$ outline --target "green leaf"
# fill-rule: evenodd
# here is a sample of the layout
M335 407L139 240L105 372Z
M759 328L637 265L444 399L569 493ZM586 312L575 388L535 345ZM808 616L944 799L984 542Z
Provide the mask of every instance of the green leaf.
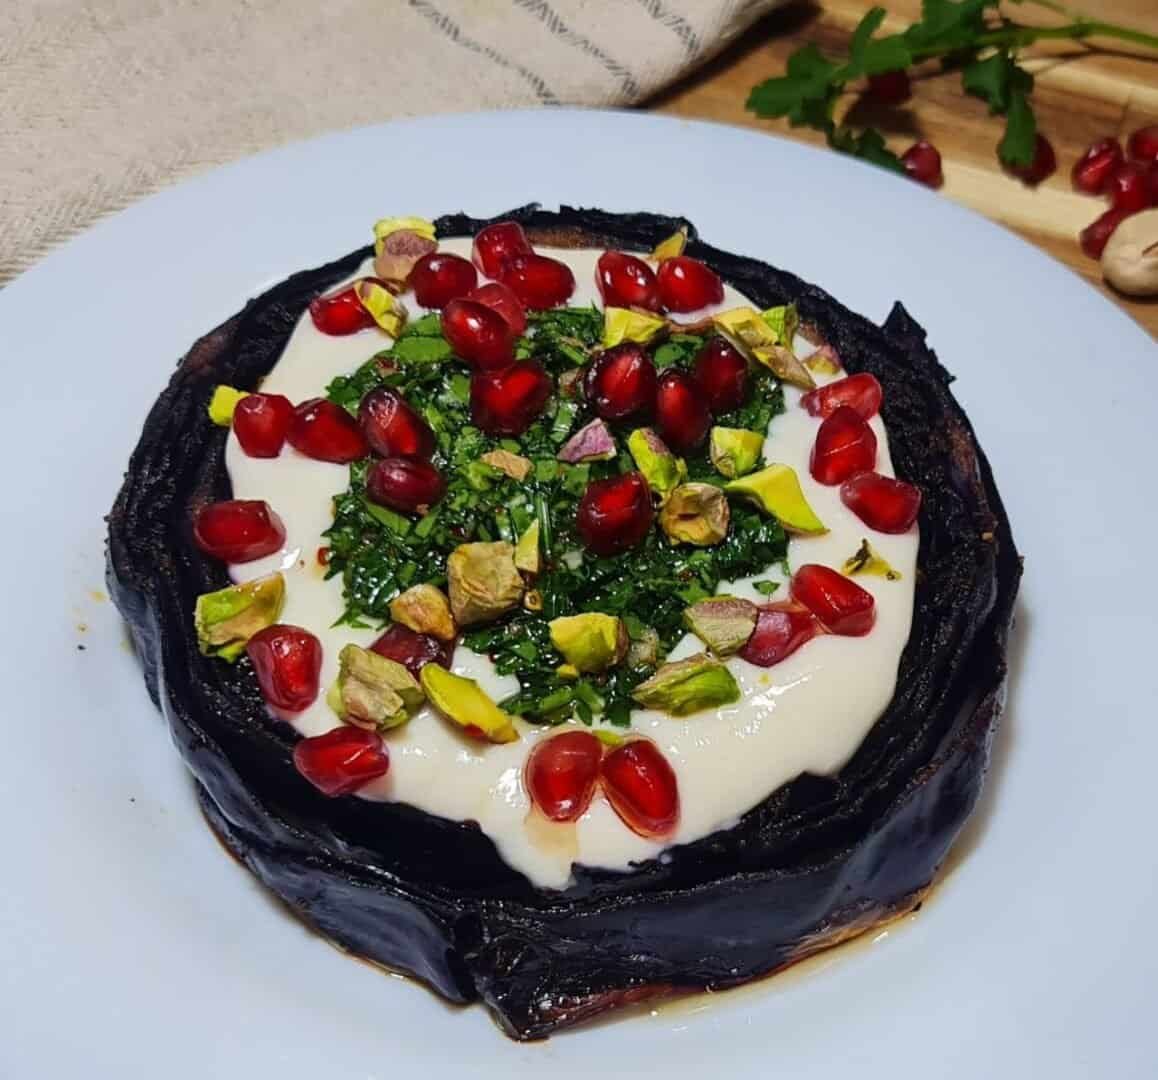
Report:
M972 46L978 35L985 31L984 13L986 8L998 6L999 0L922 0L922 19L910 27L905 33L905 37L914 54L926 50L951 50Z
M1007 166L1022 167L1032 164L1035 151L1037 129L1035 116L1025 90L1015 89L1011 93L1006 116L1006 127L1004 135L998 146L998 157Z
M452 356L451 346L441 337L416 335L411 337L400 337L390 350L390 355L401 364L415 363L433 363L445 361Z
M763 595L770 596L774 594L779 587L780 583L769 579L764 579L752 582L754 588Z
M908 68L914 61L905 35L898 34L876 39L872 37L881 24L885 16L885 9L875 6L864 16L854 32L850 44L850 61L844 72L845 78L852 78L858 75L871 75Z
M746 107L760 116L773 117L787 116L793 125L808 124L822 127L830 121L831 111L843 82L832 77L840 70L838 66L824 58L815 44L810 43L795 52L788 58L787 75L767 80L753 88L749 95Z
M981 60L975 60L962 70L962 81L965 91L986 101L991 114L1004 114L1009 108L1013 94L1020 91L1024 95L1028 95L1033 89L1033 76L1018 65L1008 53L998 52Z
M898 173L904 173L904 167L899 157L890 150L880 132L874 129L867 129L858 135L846 128L840 128L830 132L829 143L834 149Z
M873 7L865 14L855 29L850 41L849 52L853 60L858 60L862 55L867 44L884 20L887 11L882 7Z

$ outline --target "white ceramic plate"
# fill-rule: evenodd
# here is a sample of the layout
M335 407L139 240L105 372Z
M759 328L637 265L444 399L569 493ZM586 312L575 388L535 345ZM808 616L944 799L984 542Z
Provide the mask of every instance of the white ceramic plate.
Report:
M1158 1057L1152 1028L1158 949L1152 934L1158 889L1153 830L1158 728L1153 675L1158 631L1154 468L1158 349L1140 329L1078 278L1004 231L914 185L868 167L757 133L641 115L554 110L427 119L344 133L262 155L180 185L100 224L0 293L5 598L0 651L7 674L0 815L0 1075L7 1077L276 1076L281 1080L358 1077L573 1077L648 1071L671 1080L711 1075L817 1077L1152 1076ZM449 1009L424 990L346 958L287 916L212 840L103 592L103 522L145 414L185 347L265 285L363 244L372 220L387 213L495 212L534 200L687 214L710 242L791 268L877 320L899 297L928 329L989 454L1027 564L1013 652L1010 704L986 798L949 873L924 910L869 947L845 949L764 986L520 1046L501 1037L481 1008Z

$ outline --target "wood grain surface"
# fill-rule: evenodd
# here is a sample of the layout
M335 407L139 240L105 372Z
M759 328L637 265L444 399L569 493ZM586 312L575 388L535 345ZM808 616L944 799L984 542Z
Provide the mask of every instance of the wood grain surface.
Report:
M939 71L935 64L915 78L913 100L898 108L869 106L851 93L841 105L850 119L881 128L898 153L918 138L930 139L941 151L944 163L943 195L973 208L1007 226L1067 265L1100 289L1158 338L1158 299L1140 301L1124 297L1103 284L1098 263L1082 255L1076 234L1105 209L1102 200L1072 191L1069 174L1072 164L1090 142L1106 134L1125 136L1141 124L1158 122L1158 61L1108 42L1091 45L1065 42L1037 45L1025 55L1037 81L1034 96L1040 130L1050 138L1058 155L1058 172L1035 190L1002 173L994 151L1003 129L1001 118L989 116L985 103L962 92L959 73ZM757 117L744 108L749 88L766 78L783 73L788 55L802 44L814 40L826 54L843 54L854 26L871 5L865 0L825 0L821 6L802 0L762 20L737 44L696 74L650 103L654 111L741 125L809 142L823 143L820 133ZM1080 7L1089 16L1158 33L1158 0L1089 0ZM882 31L901 29L919 16L920 0L882 0L890 13ZM1016 9L1017 21L1051 24L1051 14L1037 15L1027 6Z

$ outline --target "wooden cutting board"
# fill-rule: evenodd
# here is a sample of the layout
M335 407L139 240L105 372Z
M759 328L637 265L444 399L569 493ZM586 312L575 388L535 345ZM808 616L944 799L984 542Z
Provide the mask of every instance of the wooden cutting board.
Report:
M1040 128L1052 141L1059 161L1058 173L1034 190L1001 172L994 151L1002 132L1002 119L989 116L985 103L962 92L959 73L942 73L933 68L915 80L913 100L898 109L868 107L850 94L846 108L854 109L853 118L883 129L898 153L918 138L930 139L943 154L945 182L941 193L1004 224L1066 264L1103 291L1158 338L1158 300L1136 301L1119 295L1103 284L1098 264L1082 255L1076 234L1105 209L1102 200L1075 193L1070 186L1069 169L1087 145L1104 134L1124 136L1143 123L1158 123L1158 59L1148 60L1106 42L1111 53L1068 42L1037 45L1025 55L1037 81L1034 97ZM814 40L826 54L844 54L853 28L871 5L863 0L825 0L822 8L810 3L793 4L761 21L742 40L695 75L650 103L655 111L737 124L822 144L822 135L778 121L761 120L743 108L751 86L783 71L788 55L801 45ZM1080 6L1088 15L1158 34L1158 0L1089 0ZM883 0L890 13L883 30L900 30L919 16L920 0ZM1050 24L1028 5L1015 9L1018 21Z

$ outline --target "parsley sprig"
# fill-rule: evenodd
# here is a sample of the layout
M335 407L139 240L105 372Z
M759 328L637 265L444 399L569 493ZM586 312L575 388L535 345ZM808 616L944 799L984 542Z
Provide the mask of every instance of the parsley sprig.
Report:
M1082 40L1093 37L1113 38L1158 50L1158 36L1087 17L1049 0L922 0L922 18L900 33L876 36L886 15L885 8L873 7L860 21L850 41L848 58L842 63L826 58L814 44L806 45L790 55L785 75L766 80L751 90L746 107L761 117L787 117L793 126L808 126L824 132L831 147L900 173L904 171L900 158L889 149L882 134L872 127L859 131L835 121L836 105L849 84L862 78L905 69L938 58L945 67L960 69L964 91L986 100L991 113L1005 117L1005 133L998 146L998 158L1009 167L1026 167L1033 161L1038 126L1030 100L1034 78L1019 62L1020 51L1042 39ZM1009 3L1035 3L1069 19L1064 25L1050 27L1024 26L1007 17L1002 8Z

